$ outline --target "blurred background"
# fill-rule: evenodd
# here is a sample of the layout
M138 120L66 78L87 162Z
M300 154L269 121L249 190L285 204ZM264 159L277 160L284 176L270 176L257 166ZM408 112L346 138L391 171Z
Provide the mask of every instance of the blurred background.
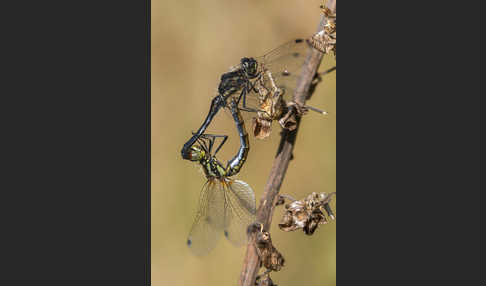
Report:
M253 0L249 1L219 0L192 1L152 0L151 53L152 134L151 147L152 180L151 184L152 194L151 206L152 212L152 285L237 285L246 247L235 248L223 237L217 246L208 256L201 258L193 256L186 245L186 239L196 213L200 191L206 179L197 164L182 159L180 153L182 145L201 124L209 109L210 101L214 95L221 75L244 56L259 56L289 40L311 36L315 32L321 16L320 0ZM308 104L327 110L330 115L324 116L311 112L302 119L294 153L294 159L290 164L280 192L301 199L312 192L333 192L336 188L336 90L336 72L324 77ZM277 228L284 210L280 207L275 210L271 231L273 243L284 256L287 263L283 269L270 275L277 285L336 285L336 222L320 226L312 236L306 236L301 230L287 233ZM265 140L257 140L250 134L250 150L248 159L242 170L236 177L250 184L255 192L258 205L275 156L280 137L280 126L274 122L272 135ZM229 113L220 112L207 132L228 135L229 139L217 156L224 163L236 153L238 146L238 137ZM338 216L335 196L331 205ZM249 134L251 125L248 121L246 125Z

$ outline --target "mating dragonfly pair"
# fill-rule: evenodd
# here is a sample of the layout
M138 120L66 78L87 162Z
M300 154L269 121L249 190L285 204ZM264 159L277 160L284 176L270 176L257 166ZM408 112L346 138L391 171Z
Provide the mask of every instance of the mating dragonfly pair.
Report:
M285 123L281 121L289 106L293 106L287 98L291 97L304 62L311 47L305 40L298 39L280 46L260 57L252 58L242 58L239 65L232 67L229 72L222 74L217 95L212 99L210 109L202 125L183 146L181 153L183 159L198 162L202 167L207 179L200 196L199 206L196 217L188 237L187 244L195 255L205 255L214 248L222 233L234 246L240 246L246 242L246 229L248 225L254 222L256 210L255 196L251 186L240 180L230 178L240 171L248 155L249 149L249 141L241 111L256 115L253 119L253 132L256 137L261 139L266 137L270 134L272 122L278 119L283 127ZM224 165L216 159L216 155L227 139L226 135L205 134L206 130L220 109L229 109L231 113L236 126L240 141L240 146L236 155ZM333 61L335 57L329 57L325 54L324 61ZM315 108L304 106L302 108L323 112ZM215 143L218 138L222 140L216 148Z

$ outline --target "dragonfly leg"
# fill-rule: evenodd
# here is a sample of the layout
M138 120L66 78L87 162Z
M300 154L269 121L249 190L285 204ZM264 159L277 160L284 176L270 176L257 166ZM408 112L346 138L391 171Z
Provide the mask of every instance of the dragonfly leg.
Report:
M207 151L210 147L207 145L206 140L202 140L207 138L198 137L196 140L202 147L204 151Z
M256 87L256 82L261 81L262 77L262 74L264 73L260 73L260 74L257 78L257 79L252 82L250 82L250 88L249 86L248 90L253 91L256 93L258 93L258 89Z
M209 134L203 134L199 137L210 140L210 145L208 149L209 150L208 152L214 156L215 156L224 144L226 141L228 137L227 135ZM212 150L212 148L214 144L216 138L223 138L221 143L219 144L214 153L213 155Z
M214 155L216 155L220 149L224 144L226 141L228 137L229 136L223 135L223 139L219 146L217 148L214 153Z
M239 109L243 111L250 112L254 112L255 114L259 110L249 107L246 106L246 96L248 93L248 91L250 91L255 87L251 87L245 86L247 87L244 87L237 101L238 104L242 98L243 100L242 105ZM251 83L250 84L251 86Z

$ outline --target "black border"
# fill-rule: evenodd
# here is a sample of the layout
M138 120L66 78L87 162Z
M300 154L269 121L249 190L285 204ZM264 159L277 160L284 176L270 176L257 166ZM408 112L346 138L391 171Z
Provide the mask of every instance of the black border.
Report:
M3 172L0 184L3 240L2 259L2 281L15 281L14 285L150 285L151 271L150 258L150 136L151 101L150 96L150 1L88 1L81 2L33 1L29 3L6 2L2 4L2 54L1 145Z
M484 120L479 119L484 113L484 104L478 101L484 97L481 62L484 49L478 40L482 27L477 21L482 9L469 6L465 9L457 3L436 3L432 1L399 5L390 1L356 2L344 1L339 3L340 10L339 71L338 83L339 99L337 184L339 189L338 278L340 284L351 285L356 281L372 281L372 285L473 285L484 280L482 266L473 258L483 258L484 236L480 232L484 224L482 200L478 196L484 189L483 166L477 166L484 161ZM458 37L460 37L460 49L453 49L448 44Z
M146 21L147 33L146 35L147 39L147 107L147 177L147 209L146 226L147 230L146 261L145 268L146 266L146 277L145 286L151 286L151 0L147 0L147 23Z

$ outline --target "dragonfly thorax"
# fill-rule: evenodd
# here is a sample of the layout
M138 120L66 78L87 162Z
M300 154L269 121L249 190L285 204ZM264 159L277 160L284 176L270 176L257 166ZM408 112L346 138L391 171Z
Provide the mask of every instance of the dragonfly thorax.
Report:
M199 162L202 167L205 174L207 178L219 178L223 177L227 175L227 173L225 169L222 165L217 159L206 152L204 147L196 146L191 146L189 154L189 160Z
M213 157L208 157L210 158L203 158L200 162L200 163L203 168L205 174L208 179L211 178L222 178L226 176L227 174L226 170L222 165L217 159Z

